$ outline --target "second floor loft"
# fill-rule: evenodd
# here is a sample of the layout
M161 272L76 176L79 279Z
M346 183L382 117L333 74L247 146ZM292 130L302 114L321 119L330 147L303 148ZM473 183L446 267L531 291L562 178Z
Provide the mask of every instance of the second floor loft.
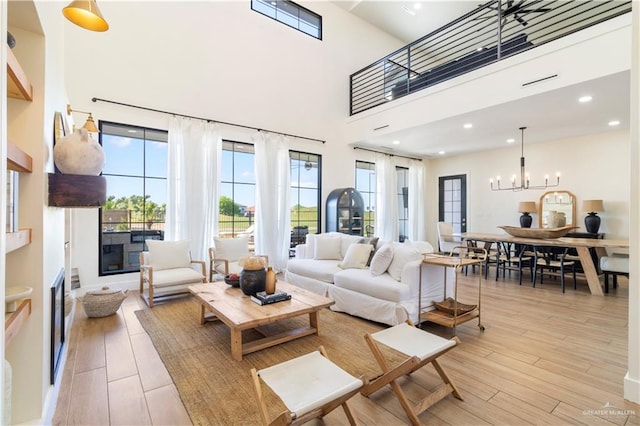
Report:
M350 115L354 115L493 63L627 13L631 12L631 1L623 0L600 1L596 0L564 1L530 0L493 0L358 71L350 76Z

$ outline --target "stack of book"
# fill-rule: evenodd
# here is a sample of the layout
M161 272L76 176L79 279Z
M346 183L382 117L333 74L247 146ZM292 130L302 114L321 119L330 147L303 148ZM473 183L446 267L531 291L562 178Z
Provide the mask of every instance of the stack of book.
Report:
M251 300L256 303L260 305L264 305L292 299L291 298L291 295L285 292L277 291L272 294L267 294L264 290L251 296Z

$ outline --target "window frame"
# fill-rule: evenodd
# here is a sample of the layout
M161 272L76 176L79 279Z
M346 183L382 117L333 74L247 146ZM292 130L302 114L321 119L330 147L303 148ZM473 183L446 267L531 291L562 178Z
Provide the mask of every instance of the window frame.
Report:
M403 242L410 237L408 235L409 213L408 204L409 168L402 166L396 166L397 181L398 211L398 230L399 242ZM407 204L405 208L404 204L404 199L403 188L407 187ZM404 227L404 234L402 233Z
M250 9L275 21L279 22L291 28L295 29L316 39L322 40L323 28L322 16L290 0L278 0L268 1L269 5L266 4L267 2L260 0L250 0ZM300 19L300 13L301 11L312 16L318 20L317 27L307 20ZM274 13L274 17L260 10L253 5L256 3L262 4L266 7L272 7ZM317 28L317 36L300 28L301 22L313 28ZM279 19L279 13L289 15L297 24L297 26L292 25L286 20ZM294 19L293 15L280 6L283 4L295 9L298 13ZM272 5L274 1L276 5Z
M141 195L146 201L146 195L147 179L162 180L167 181L166 170L164 177L156 176L146 176L147 166L147 142L162 143L168 143L168 131L142 126L109 121L105 121L99 120L98 125L100 130L98 136L98 142L102 147L105 132L104 128L107 126L119 127L123 129L134 129L143 131L143 138L135 138L143 141L142 160L142 175L130 174L105 173L104 171L100 174L108 179L108 176L117 177L143 179L142 184L143 192ZM111 271L103 270L104 236L103 207L101 206L98 211L98 277L111 276L123 274L139 272L139 267L135 269L124 269L124 249L123 252L123 269L115 270ZM146 251L145 235L148 234L154 239L164 239L164 232L156 232L142 228L142 241L138 235L135 242L132 235L130 240L132 245L136 243L142 242L142 247L140 251ZM146 137L147 132L157 133L165 136L165 140L151 139ZM146 223L146 209L143 208L143 223ZM111 136L127 136L106 132Z
M222 144L222 151L228 151L233 153L231 162L232 167L230 175L232 180L230 181L224 180L221 169L221 179L220 177L221 192L218 196L217 204L217 208L220 209L220 200L223 195L222 186L224 184L230 184L232 189L232 196L230 197L233 203L240 205L236 202L235 193L236 185L252 185L254 188L254 193L253 206L245 206L248 207L255 207L255 189L256 185L255 178L253 183L241 182L236 182L235 162L234 158L236 152L249 153L253 155L254 161L254 172L255 170L255 145L251 143L235 141L227 139L223 139ZM236 237L238 233L246 231L255 221L255 211L254 214L244 215L249 218L248 221L249 225L241 229L236 227L236 223L245 223L245 221L240 222L236 220L236 216L232 214L231 225L231 237ZM219 214L218 221L218 235L222 232L229 232L227 227L222 227L222 223L228 223L227 221L223 222L220 219L221 212L218 210ZM225 145L227 145L231 143L233 147L239 146L244 147L244 149L234 150L225 149Z
M365 231L368 225L373 226L375 232L376 213L377 185L375 175L375 163L361 160L356 160L355 167L355 187L362 196L365 203L365 210L363 216L363 224ZM359 188L358 181L358 169L369 171L368 191L364 191ZM366 164L368 168L358 167L361 164ZM374 191L370 190L373 185ZM366 237L366 232L364 232L364 233Z
M297 154L301 156L312 156L317 157L318 170L317 177L317 185L315 189L317 192L317 197L316 201L317 207L317 221L316 225L317 233L322 233L321 223L322 211L322 155L315 153L293 150L289 150L290 168L293 171L293 166L292 161L297 160L301 160L300 158L296 159L292 158L292 154ZM300 186L300 177L298 174L298 185L294 187L294 180L292 175L291 177L290 188L299 190L303 188L308 189L313 189ZM295 226L300 226L300 219L298 216L298 221L294 223L293 218L291 221L291 225L292 235ZM292 218L293 216L293 208L292 210Z

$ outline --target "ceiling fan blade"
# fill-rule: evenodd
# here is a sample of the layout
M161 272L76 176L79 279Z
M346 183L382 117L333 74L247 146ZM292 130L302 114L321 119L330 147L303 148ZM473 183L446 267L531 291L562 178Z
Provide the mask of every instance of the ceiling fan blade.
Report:
M515 18L518 22L524 26L528 25L527 24L527 20L526 22L522 17L516 16L515 17Z

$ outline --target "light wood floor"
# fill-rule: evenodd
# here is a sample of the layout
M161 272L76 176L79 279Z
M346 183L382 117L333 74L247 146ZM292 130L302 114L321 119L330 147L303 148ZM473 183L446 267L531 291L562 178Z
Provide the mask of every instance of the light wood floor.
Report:
M561 294L559 283L546 279L544 285L532 288L528 279L519 287L515 272L512 279L483 281L482 319L487 331L479 332L476 319L458 327L457 332L463 343L440 360L465 398L462 402L449 395L420 416L422 423L446 425L489 425L564 424L640 425L640 406L623 400L623 378L627 369L627 307L628 281L620 278L620 287L605 297L590 296L585 280L579 280L577 291L567 284L567 293ZM136 293L131 293L116 315L100 319L88 319L78 302L68 348L68 354L53 424L86 425L142 425L149 424L184 425L191 424L177 391L149 339L133 312L146 307ZM407 425L407 420L397 400L387 388L367 398L357 394L351 401L352 408L362 425ZM405 379L403 386L410 399L418 400L425 391L439 386L437 377L430 366ZM459 279L463 302L474 303L473 295L477 294L477 277L461 275ZM341 425L349 423L339 408L323 419L309 424ZM450 329L426 323L424 329L445 337L453 335Z

